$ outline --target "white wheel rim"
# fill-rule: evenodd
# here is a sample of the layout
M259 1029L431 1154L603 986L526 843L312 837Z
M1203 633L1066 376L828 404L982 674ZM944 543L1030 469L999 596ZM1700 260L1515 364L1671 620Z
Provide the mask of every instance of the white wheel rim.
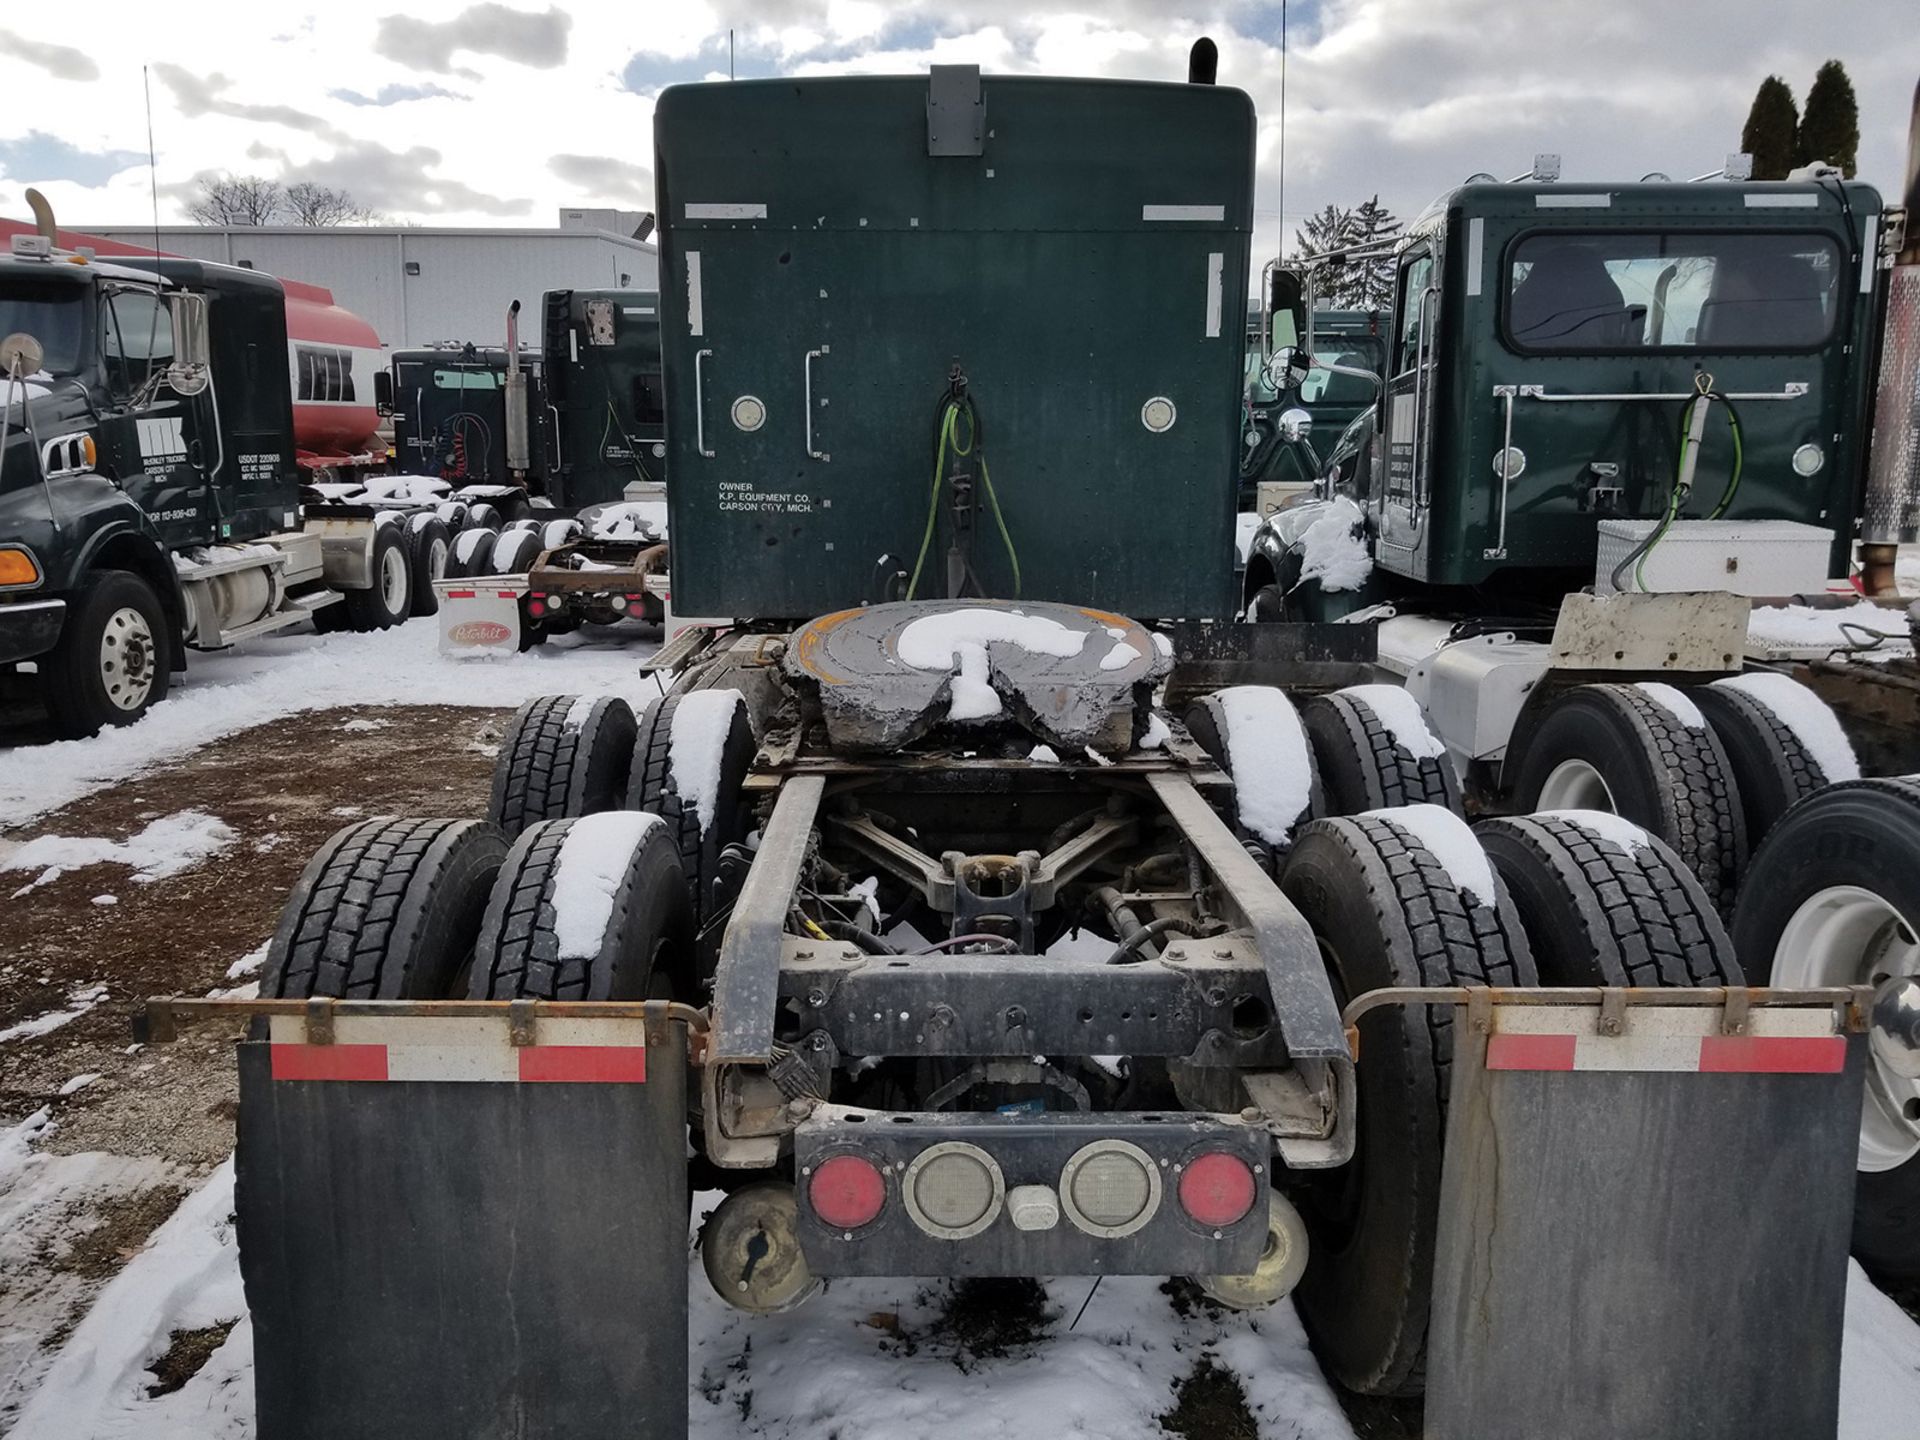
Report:
M407 599L408 579L404 557L397 545L386 550L382 558L380 579L382 598L389 613L399 614L403 611Z
M1858 886L1835 886L1815 893L1796 910L1779 937L1774 953L1771 984L1786 987L1814 987L1876 984L1893 975L1920 975L1920 945L1900 914L1882 897ZM1920 1081L1895 1074L1874 1055L1869 1065L1861 1122L1859 1169L1878 1172L1896 1168L1920 1153Z
M427 559L428 576L430 580L439 580L445 577L448 554L448 544L437 538L430 543Z
M123 712L134 712L145 703L153 689L156 673L156 660L153 634L144 615L133 607L122 607L109 615L101 640L99 656L100 675L109 702Z
M1582 759L1568 758L1553 768L1543 785L1536 808L1543 811L1584 810L1615 813L1617 808L1606 781L1594 766Z

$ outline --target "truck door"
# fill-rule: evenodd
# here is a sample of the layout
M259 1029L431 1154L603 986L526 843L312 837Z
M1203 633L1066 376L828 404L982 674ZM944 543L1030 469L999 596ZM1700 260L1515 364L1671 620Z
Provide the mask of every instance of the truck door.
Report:
M1430 494L1433 415L1433 377L1440 304L1439 271L1431 245L1426 242L1402 254L1398 276L1394 334L1389 337L1390 352L1385 401L1385 478L1378 522L1379 562L1387 569L1407 576L1415 573L1414 555L1420 544Z
M155 292L139 288L109 290L101 305L101 352L110 399L109 440L121 484L154 524L162 543L170 548L213 542L219 535L211 476L220 461L216 446L208 443L214 432L203 413L204 396L184 400L164 384L162 378L173 357L173 333L168 308Z

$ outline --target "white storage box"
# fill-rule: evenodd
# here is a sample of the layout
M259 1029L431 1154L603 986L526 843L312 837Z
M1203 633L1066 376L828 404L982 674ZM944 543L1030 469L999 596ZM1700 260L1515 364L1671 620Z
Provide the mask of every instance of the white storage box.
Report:
M1619 589L1666 593L1719 591L1749 597L1784 596L1826 591L1833 535L1820 527L1790 521L1768 520L1677 520L1638 567L1644 584L1635 583L1633 566L1622 575ZM1599 522L1595 594L1615 593L1611 572L1656 526L1658 521L1611 519Z
M439 601L440 653L459 656L486 653L518 653L521 636L521 599L528 591L528 577L524 574L443 579L433 583Z

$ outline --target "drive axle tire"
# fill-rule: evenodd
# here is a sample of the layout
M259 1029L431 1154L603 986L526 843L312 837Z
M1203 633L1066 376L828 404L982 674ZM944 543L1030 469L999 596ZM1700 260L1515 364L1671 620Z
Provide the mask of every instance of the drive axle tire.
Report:
M1920 974L1920 777L1859 780L1832 785L1793 807L1772 830L1754 858L1732 928L1735 943L1753 983L1795 987L1879 983L1884 976ZM1855 1196L1853 1250L1867 1270L1884 1283L1920 1284L1920 1082L1897 1075L1870 1053Z
M408 521L411 546L411 615L430 616L437 613L440 604L433 582L445 578L451 556L452 536L449 527L435 515L420 513Z
M1234 686L1202 697L1189 707L1183 720L1191 736L1235 783L1236 823L1240 835L1270 858L1285 854L1300 825L1327 812L1312 743L1291 698L1276 686Z
M1754 849L1791 805L1831 783L1859 778L1859 768L1848 739L1825 702L1790 676L1759 672L1714 682L1687 692L1706 716L1725 752L1742 804L1749 847ZM1807 741L1814 740L1835 773L1829 773Z
M402 623L408 618L414 586L408 546L400 523L390 522L377 525L372 545L369 586L346 591L343 603L344 617L352 630L363 633L387 629Z
M1294 1298L1323 1367L1349 1390L1376 1395L1412 1395L1422 1390L1453 1037L1452 1007L1384 1006L1360 1019L1356 1153L1345 1168L1315 1173L1293 1194L1311 1233L1307 1269ZM1464 821L1439 806L1415 806L1371 815L1315 821L1302 828L1285 863L1280 887L1313 926L1339 1002L1383 986L1531 985L1538 979L1519 917ZM1464 891L1448 865L1475 873Z
M467 819L400 819L380 816L339 830L313 856L285 903L261 973L260 994L266 998L444 999L471 956L487 895L507 849L505 839L491 823Z
M505 521L499 509L490 503L483 501L464 502L469 504L468 523L469 528L488 529L497 532L501 530Z
M499 531L482 526L475 526L463 530L455 538L448 564L448 574L453 577L464 578L485 574Z
M637 724L629 704L619 697L538 696L521 704L509 723L496 760L487 816L509 836L518 835L526 826L542 820L574 817L618 808L626 794Z
M1473 828L1507 890L1527 934L1542 984L1557 986L1693 987L1745 984L1730 937L1696 877L1666 844L1640 828L1611 814L1565 811L1484 821Z
M539 532L521 529L502 531L494 544L487 570L481 573L501 575L525 574L542 551Z
M1449 755L1427 725L1418 702L1398 686L1381 684L1354 687L1308 700L1299 713L1310 738L1328 815L1350 815L1413 804L1437 804L1457 814L1464 814L1459 784Z
M667 822L691 896L695 921L705 921L722 850L746 837L750 819L742 797L745 779L757 749L745 698L738 690L719 688L674 693L651 705L638 721L626 801L627 808L655 813ZM689 793L696 778L713 776L710 801L706 793Z
M687 893L669 827L658 816L619 811L576 818L542 821L524 831L507 855L488 899L468 990L471 999L628 1000L666 994L685 977L694 931Z
M55 730L64 738L87 738L104 727L131 725L167 695L171 678L172 632L158 595L144 579L126 570L97 571L77 600L71 604L55 648L42 662L41 695Z
M1706 723L1692 724L1691 703L1671 687L1592 683L1568 690L1554 699L1525 745L1514 793L1516 811L1595 810L1617 813L1664 840L1698 876L1720 914L1729 915L1747 856L1743 812L1724 750Z

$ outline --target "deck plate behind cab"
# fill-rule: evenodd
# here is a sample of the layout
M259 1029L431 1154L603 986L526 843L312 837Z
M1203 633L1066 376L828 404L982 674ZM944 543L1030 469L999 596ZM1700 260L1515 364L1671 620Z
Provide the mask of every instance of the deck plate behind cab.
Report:
M1054 745L1120 755L1131 749L1138 724L1144 724L1152 687L1171 667L1170 649L1135 621L1107 612L1062 604L956 600L892 603L841 611L813 620L795 632L784 663L790 677L817 690L830 742L837 750L858 751L895 750L943 724L964 732L1017 726Z

